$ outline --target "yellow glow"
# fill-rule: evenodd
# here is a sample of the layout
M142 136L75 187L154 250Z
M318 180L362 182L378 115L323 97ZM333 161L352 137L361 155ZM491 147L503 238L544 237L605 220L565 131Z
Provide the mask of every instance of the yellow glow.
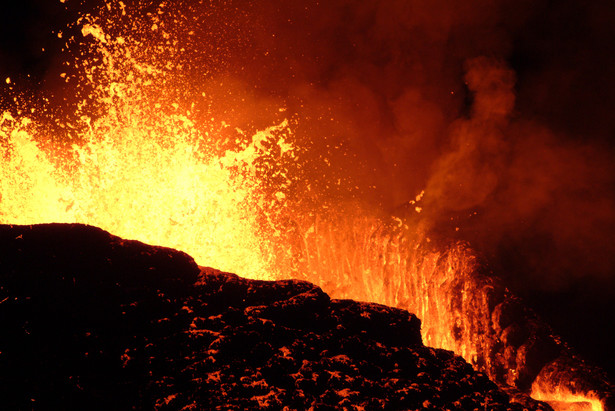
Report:
M265 180L254 165L267 155L278 160L293 156L292 145L286 142L289 131L286 121L237 142L232 149L221 150L216 136L199 134L187 114L175 103L163 108L156 96L165 94L165 72L138 60L136 51L108 38L99 26L85 25L82 33L94 36L104 58L99 65L87 63L83 81L88 81L93 91L88 98L101 102L105 112L95 118L82 115L75 129L79 133L69 143L44 134L45 125L35 118L22 116L15 118L6 111L0 119L0 154L3 159L0 170L0 223L28 224L50 222L78 222L98 226L116 235L184 250L201 263L254 278L275 278L267 230L261 221L262 210L270 205ZM154 95L145 87L158 80Z
M582 411L604 411L604 406L598 397L593 393L575 393L570 390L560 386L552 386L547 382L535 382L532 386L531 397L535 399L549 403L555 411L562 411L572 409Z

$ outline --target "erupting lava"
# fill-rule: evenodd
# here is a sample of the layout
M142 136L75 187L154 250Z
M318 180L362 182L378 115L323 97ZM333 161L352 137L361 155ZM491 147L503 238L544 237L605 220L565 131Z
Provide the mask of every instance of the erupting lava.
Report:
M265 170L268 162L285 163L293 158L292 146L286 142L290 132L287 121L249 137L238 131L227 133L226 141L219 139L227 125L199 133L191 119L189 110L182 110L177 103L165 101L165 71L138 60L135 49L125 45L122 38L110 39L97 25L83 25L82 34L96 38L94 53L103 57L99 66L85 60L83 78L92 91L81 104L84 112L93 104L101 104L101 114L94 117L79 113L76 124L61 124L62 128L69 128L75 134L64 139L51 135L36 112L14 116L5 111L0 121L2 143L1 220L8 223L25 224L48 221L85 223L101 227L118 235L184 250L199 261L230 271L258 277L270 277L274 271L266 238L260 235L263 222L259 220L259 211L275 208L283 197L284 183L278 185L272 195L266 196L265 176L273 181L282 170ZM93 82L98 74L105 80Z
M291 274L318 284L334 297L371 301L408 309L422 319L424 344L454 351L488 374L494 367L489 354L497 342L490 338L493 285L488 279L477 280L478 260L469 245L432 240L417 218L380 218L376 213L324 199L316 208L296 198L310 195L297 187L309 187L298 170L308 164L301 157L301 148L293 139L292 121L282 120L278 124L249 136L218 119L205 115L181 99L182 89L188 85L174 77L183 68L169 60L174 44L159 26L155 27L168 42L158 49L125 35L110 35L104 21L90 18L79 21L87 47L62 76L78 90L76 115L67 119L54 117L51 108L18 96L16 109L4 112L0 120L0 223L30 224L49 222L78 222L98 226L116 235L186 251L199 263L254 278L275 280ZM535 399L577 402L581 397L560 397L559 388L543 381L532 388ZM209 89L199 90L205 105L209 98ZM514 381L514 368L504 380ZM594 400L593 409L601 409L600 401Z

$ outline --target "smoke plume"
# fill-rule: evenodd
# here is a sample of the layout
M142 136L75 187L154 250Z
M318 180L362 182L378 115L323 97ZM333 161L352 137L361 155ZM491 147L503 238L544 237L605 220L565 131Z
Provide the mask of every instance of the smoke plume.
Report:
M544 2L463 2L373 1L291 2L228 3L223 10L243 40L225 43L225 70L211 77L215 83L221 76L232 88L224 90L253 102L235 111L236 121L246 126L267 115L263 107L284 106L297 120L297 136L309 150L309 172L315 188L326 198L354 197L390 212L425 191L422 206L424 218L469 240L497 261L513 265L520 284L531 281L530 287L562 290L574 286L580 277L610 282L615 266L612 238L615 233L612 135L615 125L609 114L615 83L606 63L613 58L605 50L615 40L604 16L613 15L609 6L598 2L582 5L571 2L554 5ZM523 263L510 262L510 253L522 256ZM213 35L217 39L230 37L226 30Z

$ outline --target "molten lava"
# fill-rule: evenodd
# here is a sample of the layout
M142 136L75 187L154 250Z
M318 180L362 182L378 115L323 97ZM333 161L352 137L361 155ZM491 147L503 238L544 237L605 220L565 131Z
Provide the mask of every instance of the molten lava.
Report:
M569 390L563 389L559 387L554 387L547 383L544 389L538 386L533 386L531 393L532 398L547 402L556 410L562 409L563 410L570 409L582 411L603 411L604 408L600 399L592 392L580 394L577 394Z
M327 199L314 208L297 199L311 194L295 187L309 187L309 182L299 181L301 174L290 172L302 149L293 140L292 123L286 120L249 136L218 119L196 114L193 106L180 100L174 73L182 69L167 60L169 49L163 47L159 61L151 53L157 49L132 40L128 35L112 37L98 21L82 20L82 32L90 47L68 65L74 69L64 76L79 85L77 112L73 119L49 118L49 109L31 101L3 114L0 121L0 223L30 224L49 222L76 222L94 225L120 236L186 251L199 263L253 278L278 279L291 274L318 284L333 297L371 301L406 309L421 317L424 344L454 351L478 368L490 373L495 342L491 337L491 298L494 287L488 279L477 280L477 259L470 246L431 239L416 215L394 218L376 216L374 212ZM577 401L544 382L532 390L535 399ZM204 89L200 93L206 101L210 90ZM52 134L59 129L67 132L62 136ZM597 399L593 409L602 409Z
M201 262L227 270L257 277L270 278L274 272L266 238L260 234L259 210L274 207L283 196L284 184L280 184L272 195L266 196L263 175L273 178L280 170L264 170L261 163L271 160L280 163L293 157L292 146L286 142L290 132L287 121L257 133L250 138L236 132L236 142L219 141L215 131L199 133L190 119L188 110L182 111L176 103L163 108L159 96L152 96L146 88L154 82L162 82L156 94L164 93L164 72L144 64L131 55L135 51L122 47L123 40L106 37L99 26L85 25L82 31L85 36L94 36L103 59L100 66L87 67L82 79L92 81L99 72L104 73L105 82L88 84L94 91L87 97L104 106L104 111L95 118L82 114L77 125L65 125L76 129L77 135L66 140L47 135L40 121L24 114L14 117L6 111L0 121L2 168L0 221L26 225L38 222L80 222L98 226L125 237L184 250Z

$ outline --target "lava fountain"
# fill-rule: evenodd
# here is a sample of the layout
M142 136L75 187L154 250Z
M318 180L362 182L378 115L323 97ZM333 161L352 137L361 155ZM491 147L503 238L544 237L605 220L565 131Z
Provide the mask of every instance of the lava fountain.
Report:
M581 382L570 385L571 377L553 364L573 357L565 345L538 326L525 329L527 339L547 347L542 351L520 343L506 345L506 339L532 315L523 312L511 320L501 320L515 300L501 283L486 274L479 258L469 244L432 236L429 223L421 217L421 193L404 212L393 215L375 211L359 202L318 196L312 193L313 174L302 143L294 138L293 126L303 120L292 115L259 131L247 133L206 110L216 92L206 86L199 88L182 75L191 69L175 59L183 50L158 17L166 12L162 6L144 20L135 19L129 27L118 27L117 20L85 16L78 21L79 33L69 41L68 48L77 52L60 75L76 97L65 101L75 110L68 115L59 117L54 107L32 95L19 94L7 78L7 93L14 93L14 105L0 118L0 223L30 224L50 222L77 222L98 226L116 235L187 251L198 263L258 279L278 279L291 276L315 282L334 297L376 302L407 309L422 319L424 344L455 351L500 384L516 387L552 404L579 403L601 410L600 395L592 396L583 380L587 372L574 374ZM123 2L106 4L123 22L131 16ZM131 36L140 22L146 27L147 37ZM524 357L546 352L542 360L532 363ZM278 115L286 115L286 107L278 107ZM549 372L542 369L546 366L556 367Z
M61 124L74 130L74 136L63 139L50 135L35 109L27 115L20 112L15 117L6 111L1 118L2 154L2 221L27 224L46 221L80 222L98 226L122 236L185 250L199 261L229 270L258 277L271 276L273 266L265 236L259 236L263 222L259 220L259 210L274 208L283 194L284 184L279 184L272 195L266 196L265 164L275 161L280 164L293 158L292 146L286 142L290 131L287 120L249 137L236 130L224 141L218 140L223 131L211 129L200 134L189 117L190 111L181 109L177 103L162 101L165 90L165 72L134 57L135 46L129 47L122 38L111 39L99 26L84 24L82 34L94 40L92 53L100 58L100 65L83 64L85 72L79 74L91 91L82 107L94 102L101 105L100 112L95 118L80 112L75 124ZM269 177L273 179L280 170L272 170ZM222 124L219 129L230 127Z

